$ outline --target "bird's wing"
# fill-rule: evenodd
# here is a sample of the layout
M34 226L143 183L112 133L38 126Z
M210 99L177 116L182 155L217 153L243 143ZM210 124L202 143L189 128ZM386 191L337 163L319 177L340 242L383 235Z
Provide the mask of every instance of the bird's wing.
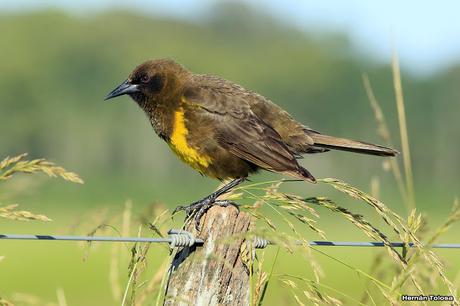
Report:
M314 142L309 133L314 133L316 132L298 122L286 111L265 97L232 82L212 75L195 75L194 78L200 85L214 89L218 88L219 92L225 95L243 99L250 110L278 133L286 146L299 158L303 153L312 153L329 151L324 148L318 148L314 146ZM213 99L209 99L208 104L221 104L226 102L218 99L218 97L213 97ZM212 93L207 94L212 96Z
M184 95L185 103L193 105L197 109L201 110L202 114L214 121L215 133L219 144L233 154L256 165L269 171L282 172L305 179L314 180L312 176L298 164L294 155L288 148L278 133L261 119L253 113L248 104L242 96L220 88L200 86L186 91Z

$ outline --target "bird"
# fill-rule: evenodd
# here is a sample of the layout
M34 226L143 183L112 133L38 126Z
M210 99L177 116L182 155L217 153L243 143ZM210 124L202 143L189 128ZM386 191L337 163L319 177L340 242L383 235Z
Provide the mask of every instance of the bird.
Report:
M218 197L226 193L260 170L267 170L312 183L316 182L315 177L297 161L305 154L320 153L337 150L380 156L397 156L398 150L365 142L323 134L297 121L286 111L266 97L223 78L208 74L195 74L172 59L163 58L148 60L137 66L126 79L106 96L105 100L128 94L145 113L157 135L167 143L171 149L180 159L203 175L223 181L232 180L213 193L189 205L178 206L174 212L185 210L187 216L194 215L197 230L201 218L212 205L227 206L234 203L227 200L219 200Z

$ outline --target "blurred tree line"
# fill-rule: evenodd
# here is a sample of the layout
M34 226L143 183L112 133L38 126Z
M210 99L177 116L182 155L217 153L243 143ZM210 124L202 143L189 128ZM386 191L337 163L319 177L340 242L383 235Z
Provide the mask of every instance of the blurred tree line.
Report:
M305 124L325 133L381 143L377 135L375 120L362 84L362 73L367 72L397 142L399 135L390 67L376 63L355 53L344 35L333 33L307 34L241 5L218 5L199 21L195 22L122 11L112 11L82 16L58 11L47 11L0 15L0 36L2 40L0 51L0 105L1 155L12 155L28 151L32 157L47 157L87 177L102 175L115 175L141 179L156 176L171 180L177 177L176 169L188 177L197 176L177 161L162 142L156 138L140 110L127 98L104 102L103 97L128 75L134 66L149 58L166 57L174 58L195 72L217 74L265 95L286 109ZM460 138L459 101L460 66L426 78L402 73L416 183L456 186L460 176ZM359 159L348 154L329 153L320 157L307 157L303 163L318 176L361 177L366 182L374 171L381 171L381 163L367 157Z

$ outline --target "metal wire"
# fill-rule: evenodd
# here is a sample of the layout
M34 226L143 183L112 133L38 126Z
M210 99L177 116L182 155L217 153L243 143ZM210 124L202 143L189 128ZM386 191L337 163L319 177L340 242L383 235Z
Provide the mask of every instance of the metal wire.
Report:
M347 247L383 247L386 245L382 242L373 242L339 241L326 241L320 240L318 241L307 241L308 245L312 246ZM275 245L275 243L265 239L259 237L255 237L253 243L254 248L264 249L268 245ZM432 248L444 248L453 249L460 248L460 244L434 244L429 247ZM390 242L391 247L404 247L404 246L412 248L416 247L415 243L409 242L410 243L396 242ZM301 245L304 244L300 241L296 241L295 245Z
M121 242L161 243L168 243L171 248L178 247L190 247L194 245L201 245L204 243L204 239L195 238L193 234L184 230L171 229L168 233L169 237L165 238L126 237L87 236L69 236L47 235L28 235L6 234L0 234L0 239L23 240L32 240L71 241L80 241ZM382 242L361 242L331 241L310 241L307 243L311 246L350 247L383 247L386 245ZM260 237L254 237L253 247L262 249L269 245L273 245L274 243ZM434 244L429 247L433 248L456 249L460 249L460 244L453 244L446 243L442 244ZM389 244L393 247L415 247L414 243L392 242ZM302 244L299 240L296 244L300 245Z
M272 244L269 241L260 237L254 237L253 246L255 248L262 249L266 247L267 245Z
M337 246L360 247L383 247L386 245L382 242L352 242L336 241L338 242L330 241L310 241L307 243L311 246ZM429 247L432 248L460 248L460 244L434 244ZM411 242L409 243L397 242L392 242L389 244L393 247L410 247L412 248L417 246Z
M29 235L7 234L0 234L0 239L23 240L39 240L62 241L84 241L91 242L89 241L112 242L130 242L153 243L166 243L170 244L170 247L180 247L197 245L201 245L205 242L201 239L197 239L190 233L186 231L173 229L168 232L169 236L166 238L156 238L134 237L116 237L94 236L71 236L49 235Z

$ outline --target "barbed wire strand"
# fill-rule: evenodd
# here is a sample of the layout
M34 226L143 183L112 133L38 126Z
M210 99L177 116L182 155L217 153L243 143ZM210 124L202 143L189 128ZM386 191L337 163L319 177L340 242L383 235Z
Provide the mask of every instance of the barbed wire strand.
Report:
M59 235L41 235L19 234L0 234L0 239L21 240L38 240L61 241L84 241L89 242L93 241L106 242L128 242L151 243L168 243L172 248L177 247L181 247L197 245L203 245L204 240L196 238L190 232L182 230L171 230L167 233L170 235L166 238L128 237L120 237L98 236L75 236L69 235L65 236Z
M106 242L128 242L151 243L168 243L171 248L178 247L190 247L194 245L201 245L205 242L203 239L195 238L193 234L184 230L171 229L168 233L169 236L164 238L130 237L89 236L79 236L43 235L11 234L0 234L0 239L21 240L38 240L61 241L84 241L89 242L93 241ZM386 245L382 242L341 241L327 241L322 240L318 241L308 241L308 245L313 246L348 247L383 247ZM262 249L269 245L274 245L274 243L260 237L254 237L253 247ZM456 249L460 249L460 244L446 243L432 244L429 248ZM391 247L415 247L415 243L391 242ZM303 243L299 241L296 243L300 245Z

